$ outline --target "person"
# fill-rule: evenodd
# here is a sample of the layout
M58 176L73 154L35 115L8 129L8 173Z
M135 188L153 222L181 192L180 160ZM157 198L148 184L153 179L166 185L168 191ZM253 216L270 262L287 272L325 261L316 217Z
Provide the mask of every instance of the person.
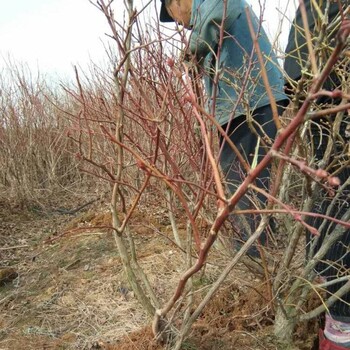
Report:
M262 71L249 28L247 10L258 39L258 44L264 59L264 65L267 75L271 93L277 104L277 114L281 115L289 101L283 90L284 80L271 44L258 19L245 0L227 0L226 19L222 21L224 10L224 2L217 0L161 0L160 18L161 22L171 22L175 21L191 30L191 35L189 41L189 52L204 73L204 80L206 92L209 97L209 110L215 111L215 117L249 165L261 160L275 137L277 129L273 117L271 102L268 92L263 80ZM247 174L236 154L221 134L220 139L221 147L219 161L230 194L234 193ZM236 247L246 240L249 235L255 231L259 223L258 217L253 215L231 216L229 218L230 225L235 233L233 241ZM259 208L265 205L267 200L262 194L251 192L240 200L237 206L240 210L252 209L255 205ZM266 190L269 186L270 168L265 168L256 181L257 186ZM268 238L267 231L260 236L260 244L265 245ZM259 256L259 251L256 245L249 252L249 256ZM224 40L220 43L220 30L222 26L224 33ZM216 83L217 67L219 67L220 78Z
M262 81L261 71L255 54L245 11L247 5L245 1L227 0L227 14L223 24L225 33L219 56L218 54L220 28L224 12L223 1L209 0L163 0L159 19L164 22L175 21L192 30L189 47L192 54L203 68L206 73L205 78L206 89L218 120L232 140L239 148L240 152L245 156L250 165L257 146L260 159L265 153L265 148L258 144L262 129L269 138L273 139L276 133L276 128L272 120L272 112L266 88ZM349 348L350 343L349 339L350 331L349 293L332 305L326 318L325 330L320 333L320 350L337 350ZM309 59L309 55L303 30L301 11L299 7L290 32L284 69L290 77L286 83L288 94L292 94L295 86L293 82L300 79ZM269 57L265 65L273 95L279 106L279 115L288 101L282 91L281 74L270 44L256 17L248 6L249 14L253 21L255 31L259 31L259 46L265 57ZM317 267L318 273L331 280L337 277L332 261L342 266L346 272L349 268L349 229L343 235L342 239L335 243ZM221 139L222 148L220 158L220 164L225 175L229 190L233 193L245 174L231 148ZM311 129L312 139L316 162L322 159L328 141L332 135L326 120L320 120L317 124L312 122ZM314 255L322 244L323 238L331 233L335 226L329 223L325 225L322 220L316 219L309 222L321 231L321 238L316 241L309 237L308 248L309 256ZM348 118L344 118L338 135L340 142L335 142L332 158L348 162L344 157L344 141L348 142L349 134L348 127ZM324 11L328 2L304 0L308 17L308 21L313 38L317 37L316 28L319 24L314 15L320 12L311 5L316 4ZM349 204L349 186L343 190L337 205L333 206L330 215L342 217ZM327 213L331 199L325 198L312 210L321 213ZM330 21L339 14L339 1L327 7L328 15ZM258 186L264 188L269 186L269 168L259 177ZM333 74L323 87L331 90L340 85L339 79ZM338 169L332 169L343 183L349 178L349 168L343 168L339 174ZM249 209L251 205L247 197L239 202L240 209ZM327 287L330 293L336 292L342 284L336 283ZM338 102L328 100L323 97L316 102L320 105ZM220 68L220 79L216 86L215 79L216 66ZM247 122L251 118L258 127L253 132ZM254 230L254 216L249 219L250 230ZM339 0L344 6L348 0ZM259 197L263 204L266 199ZM244 234L248 231L244 225Z
M342 185L349 179L350 174L349 161L349 131L350 119L345 111L340 123L339 132L333 133L335 114L312 122L310 126L311 144L313 152L314 166L326 169L340 178ZM299 5L289 36L286 52L284 68L288 76L286 83L286 90L293 96L297 83L302 79L307 83L310 70L308 66L309 62L309 54L302 16L301 8ZM319 350L338 350L350 348L350 293L346 293L343 297L334 303L326 314L324 331L320 331ZM335 42L334 38L337 32L334 28L335 20L340 18L340 6L349 7L348 0L332 3L327 8L327 2L319 0L315 1L304 0L309 29L314 46L320 36L320 32L324 29L319 13L322 11L330 24L325 33L324 45L328 39L328 44L322 46L329 49ZM330 281L338 278L342 275L349 275L350 259L350 230L346 229L338 241L334 243L316 266L316 270L325 280ZM345 184L338 192L338 200L330 206L332 200L326 191L319 189L313 192L319 196L315 200L313 212L329 215L341 219L345 213L349 212L350 196L350 186ZM314 256L328 237L333 234L338 226L318 217L307 222L319 230L321 236L317 238L308 236L307 252L309 258ZM341 78L335 69L322 87L329 91L342 88ZM334 99L324 96L317 99L313 108L328 108L340 103L340 99ZM327 289L330 295L336 293L346 282L331 284ZM326 50L320 52L320 65L324 65ZM348 74L344 65L340 70ZM326 154L330 155L328 160Z

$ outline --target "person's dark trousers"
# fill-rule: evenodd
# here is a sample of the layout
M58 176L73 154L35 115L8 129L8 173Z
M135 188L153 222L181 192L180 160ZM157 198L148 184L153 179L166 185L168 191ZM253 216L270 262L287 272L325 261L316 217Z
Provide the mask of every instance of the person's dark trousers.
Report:
M350 173L349 155L350 131L350 118L346 112L342 119L338 132L334 134L332 129L336 116L333 115L312 121L309 130L309 140L311 140L312 151L312 155L316 168L319 164L325 169L337 176L343 185L349 179ZM345 229L341 237L330 247L325 255L316 267L316 272L330 281L350 274L350 229ZM330 206L333 198L328 195L330 193L319 187L313 194L315 201L312 212L330 216L339 219L349 210L350 204L350 186L346 186L341 192L337 201ZM320 237L313 236L308 232L306 233L307 241L307 245L306 249L307 259L311 259L319 250L324 243L326 238L340 228L340 226L321 218L313 218L309 217L305 222L319 230ZM342 298L337 300L329 309L332 318L338 321L350 323L350 293L346 293ZM325 96L320 98L316 101L316 105L320 106L324 109L333 106L339 105L340 100ZM332 74L322 87L326 90L331 91L340 86L340 81L336 75ZM346 282L342 282L331 285L327 287L327 291L330 295L334 295ZM326 150L331 154L327 164L321 164L319 163L324 157ZM287 93L292 91L287 84L286 89ZM328 144L332 144L332 148L327 150Z
M266 141L266 136L273 142L276 135L276 127L273 120L271 107L270 105L257 108L252 114L255 123L248 123L248 118L245 116L240 116L233 119L229 125L222 126L232 141L249 164L251 165L255 162L260 162L265 155L268 148L264 147L262 139ZM235 153L227 142L221 137L220 140L221 149L220 160L220 165L223 172L229 193L233 194L246 176L246 174ZM255 231L259 224L261 219L259 215L247 214L243 215L230 215L229 222L232 226L234 232L233 239L234 249L238 249L245 240ZM239 201L236 209L242 210L262 208L266 205L267 201L266 197L261 194L251 191ZM256 181L258 187L268 191L270 182L270 167L263 169ZM278 101L278 115L282 114L289 101ZM259 240L259 244L266 245L268 240L267 232L263 232ZM252 256L259 256L257 247L255 246L247 253ZM263 129L265 134L264 136L261 129Z
M350 117L345 115L340 125L339 132L334 135L332 131L332 126L335 119L335 114L328 117L314 122L310 126L310 135L312 139L313 153L316 164L323 159L329 142L332 144L331 156L325 168L336 175L343 185L349 179L350 173L349 154L350 132ZM343 229L344 233L328 250L326 254L318 264L315 270L329 281L345 276L349 276L350 272L350 229ZM317 194L315 204L312 212L323 214L339 219L350 209L350 184L342 189L336 202L332 203L333 197L325 189L317 190ZM319 230L320 234L319 238L311 235L307 232L307 252L309 260L314 256L325 242L325 239L342 227L327 220L320 218L310 219L306 221L311 225ZM346 293L342 298L343 300L338 299L329 309L332 318L338 321L350 323L350 293ZM338 291L346 282L342 282L330 286L326 289L332 295ZM316 102L320 105L335 105L340 102L328 99L330 98L323 98Z

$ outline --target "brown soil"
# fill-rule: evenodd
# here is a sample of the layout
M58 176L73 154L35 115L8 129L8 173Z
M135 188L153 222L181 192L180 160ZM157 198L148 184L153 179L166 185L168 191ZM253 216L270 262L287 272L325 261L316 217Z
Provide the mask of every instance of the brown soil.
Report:
M55 214L43 215L18 211L0 204L0 268L11 271L13 277L5 281L0 287L0 350L43 349L80 349L157 350L169 348L154 341L153 335L149 326L150 321L139 305L126 281L120 259L110 231L110 214L101 208L79 213L75 217ZM240 266L221 290L212 300L194 326L188 340L183 345L183 350L277 349L272 333L273 314L266 296L264 282ZM170 239L170 225L163 212L151 213L146 210L137 213L135 222L140 222L132 227L138 247L140 261L162 302L168 298L181 272L182 256L174 247ZM317 332L316 323L299 327L296 334L299 349L311 349L313 340ZM195 278L194 282L204 291L213 281L220 267L214 264L207 267L205 274Z

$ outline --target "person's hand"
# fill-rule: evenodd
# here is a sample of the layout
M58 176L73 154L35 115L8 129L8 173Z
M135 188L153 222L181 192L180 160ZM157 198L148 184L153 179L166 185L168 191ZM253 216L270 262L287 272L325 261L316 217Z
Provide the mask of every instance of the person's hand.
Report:
M193 77L197 76L199 71L199 67L200 67L196 58L196 56L191 53L187 51L183 51L181 55L180 56L179 62L183 64L187 69L190 76Z

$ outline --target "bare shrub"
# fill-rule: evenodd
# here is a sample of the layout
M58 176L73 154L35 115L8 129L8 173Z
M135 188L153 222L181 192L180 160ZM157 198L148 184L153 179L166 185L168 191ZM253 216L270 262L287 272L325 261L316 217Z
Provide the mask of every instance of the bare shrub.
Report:
M62 93L58 93L40 74L34 77L26 67L17 65L10 62L7 70L2 76L1 83L0 159L2 166L0 170L0 198L22 206L43 205L51 195L57 194L59 190L80 181L81 177L71 142L66 136L66 130L67 124L61 113L52 102L62 105Z
M340 187L337 173L308 157L311 143L303 142L312 119L336 111L341 119L348 106L348 91L326 91L321 88L333 70L343 70L348 64L348 57L343 54L349 33L349 24L345 21L338 29L338 40L334 49L325 61L320 60L312 80L307 73L298 86L296 102L281 122L275 112L273 117L280 131L262 160L256 164L248 164L216 120L213 110L208 109L200 75L194 68L185 64L180 51L168 49L170 44L182 50L187 47L187 37L181 30L178 43L164 34L158 24L142 26L138 19L142 11L134 12L132 0L126 2L127 20L123 23L117 22L113 16L112 3L100 0L95 3L108 20L117 49L113 78L99 71L97 79L101 84L84 87L77 72L78 89L69 91L81 108L71 119L75 126L70 138L79 146L79 155L87 166L86 171L110 182L113 187L111 198L114 237L130 284L147 313L153 317L153 335L179 349L193 324L232 270L248 251L268 225L271 215L276 216L282 234L271 233L274 244L268 247L259 246L262 261L260 267L265 281L268 304L276 317L276 334L282 341L289 341L296 324L316 316L343 295L349 292L348 282L319 306L311 311L305 309L311 290L318 290L324 287L314 282L314 268L333 242L348 228L349 208L340 219L329 213L325 215L311 212L315 195L320 187L334 195L333 202L337 200L347 182ZM139 262L130 224L136 207L142 206L143 199L151 193L158 199L156 205L168 208L175 241L184 254L182 273L172 295L162 306ZM191 280L215 255L214 243L223 235L228 215L257 214L261 217L260 224L236 253L224 251L219 245L219 257L224 260L222 271L201 299L194 302L195 286ZM218 163L218 133L229 143L243 165L246 175L235 193L229 194ZM304 242L300 239L307 231L314 235L318 234L317 229L309 224L309 217L320 217L327 225L331 223L337 227L323 241L321 249L304 265ZM277 164L270 193L255 187L254 181L273 160ZM246 193L251 193L253 202L257 192L268 198L267 208L255 202L256 209L242 211L235 206ZM344 102L337 106L322 106L322 111L314 110L321 107L314 102L322 95L342 98ZM251 32L259 58L267 94L271 92L256 38L259 34ZM176 229L179 218L187 223L187 237L180 237ZM211 76L217 85L221 73L219 68ZM223 21L220 27L221 43L224 37ZM276 110L275 101L270 97L272 109ZM342 75L346 89L346 69Z

